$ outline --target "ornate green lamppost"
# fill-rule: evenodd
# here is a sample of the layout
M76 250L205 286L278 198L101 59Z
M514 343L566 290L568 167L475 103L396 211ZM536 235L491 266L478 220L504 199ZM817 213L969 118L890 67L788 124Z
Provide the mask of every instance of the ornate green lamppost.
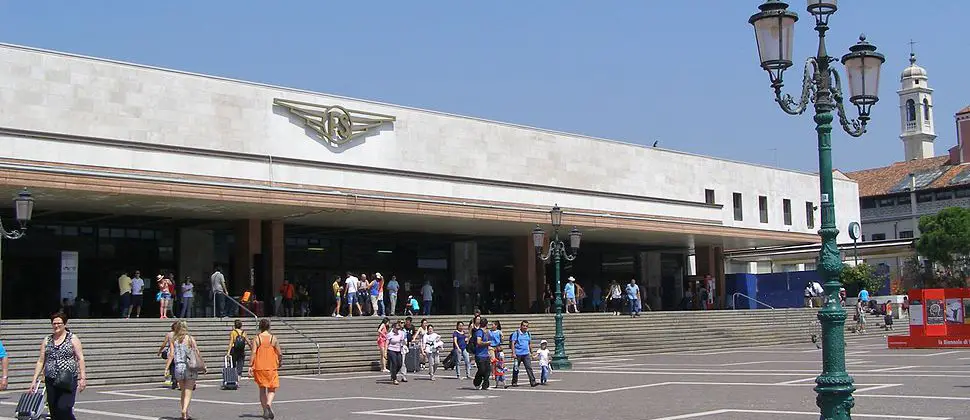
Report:
M851 120L846 117L840 75L830 64L839 60L828 55L825 45L825 34L829 28L828 19L837 9L837 0L808 0L807 10L814 16L819 39L817 55L806 59L801 95L797 103L790 95L781 93L783 72L791 66L794 25L798 18L796 13L789 11L786 3L779 0L767 0L749 20L754 27L762 68L768 72L776 101L784 112L793 115L803 114L810 101L814 104L819 157L821 216L822 225L819 233L822 240L818 270L825 281L824 286L826 301L818 316L822 327L823 372L816 378L817 403L823 420L846 420L851 418L851 410L854 405L852 378L846 373L844 330L846 315L838 297L840 285L839 277L843 262L836 242L837 234L833 188L831 149L831 138L833 111L837 111L840 125L850 136L858 137L865 133L871 108L877 101L880 66L885 60L883 55L875 52L876 47L866 42L864 35L841 59L847 74L850 94L849 101L857 107L859 115L857 119Z
M566 354L563 326L563 308L562 291L560 281L560 268L561 260L573 261L577 256L582 235L578 229L574 227L569 234L569 250L567 251L565 243L559 239L558 231L562 223L562 209L556 204L550 212L551 220L554 232L549 244L548 252L543 255L542 250L545 240L545 232L537 225L532 232L534 246L537 257L543 261L548 261L552 258L555 271L555 287L554 291L555 301L555 332L554 341L556 348L551 363L553 369L571 369L572 365Z
M6 230L0 221L0 302L2 302L2 245L3 239L15 240L21 238L26 234L27 224L31 220L34 204L34 200L26 187L14 198L15 210L15 216L20 228L15 230ZM0 318L2 318L2 311L0 311Z

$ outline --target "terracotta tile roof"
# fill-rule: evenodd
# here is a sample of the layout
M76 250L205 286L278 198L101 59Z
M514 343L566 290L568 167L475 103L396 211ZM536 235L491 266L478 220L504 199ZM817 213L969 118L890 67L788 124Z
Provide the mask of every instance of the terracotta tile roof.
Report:
M962 115L960 114L970 113L970 106L967 106L956 113L956 115Z
M950 181L965 170L970 168L969 164L955 165L950 165L948 155L895 163L889 166L846 173L847 176L858 183L860 197L882 196L894 193L893 188L908 178L910 173L928 173L938 169L944 171L940 176L924 187L917 189L922 190L942 188L948 186ZM961 184L970 184L970 179L965 179Z

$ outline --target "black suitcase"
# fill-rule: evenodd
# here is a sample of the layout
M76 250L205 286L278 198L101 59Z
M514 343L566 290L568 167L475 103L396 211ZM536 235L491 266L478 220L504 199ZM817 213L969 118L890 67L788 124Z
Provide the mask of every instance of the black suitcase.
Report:
M234 390L238 389L238 373L231 356L227 354L224 359L224 366L222 370L222 382L221 389L226 390Z
M449 353L447 357L446 357L442 363L443 367L445 370L449 370L455 368L456 364L455 359L455 352L453 351Z
M38 382L38 388L37 392L32 392L28 391L21 395L15 411L16 418L19 420L38 420L46 418L44 412L46 411L45 396L46 387Z
M419 371L420 365L420 346L415 344L409 347L409 351L405 356L405 364L406 372L410 373Z

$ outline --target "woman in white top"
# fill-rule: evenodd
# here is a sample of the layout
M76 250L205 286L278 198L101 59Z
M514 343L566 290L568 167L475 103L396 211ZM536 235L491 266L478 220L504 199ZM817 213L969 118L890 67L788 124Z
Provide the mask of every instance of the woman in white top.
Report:
M440 361L440 351L443 347L443 343L439 334L435 333L433 325L429 325L426 327L427 331L423 336L423 344L422 346L427 357L427 361L429 372L430 380L434 381L437 368Z
M184 282L181 286L182 296L182 307L180 313L180 318L187 318L191 317L192 313L193 298L194 296L193 292L194 286L192 282L190 277L186 277Z
M614 316L615 315L619 315L621 310L622 302L622 292L621 288L619 284L616 280L612 280L609 291L607 296L608 304Z

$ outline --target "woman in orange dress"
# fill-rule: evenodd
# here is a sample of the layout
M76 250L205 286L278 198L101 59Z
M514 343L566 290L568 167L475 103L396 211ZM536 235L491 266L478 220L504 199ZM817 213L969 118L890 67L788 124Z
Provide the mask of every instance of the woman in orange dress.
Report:
M253 352L251 358L250 375L258 386L260 402L263 409L263 418L268 419L275 418L272 408L272 403L279 385L278 369L282 361L282 352L277 339L270 331L270 321L264 317L259 323L259 333L253 342Z

